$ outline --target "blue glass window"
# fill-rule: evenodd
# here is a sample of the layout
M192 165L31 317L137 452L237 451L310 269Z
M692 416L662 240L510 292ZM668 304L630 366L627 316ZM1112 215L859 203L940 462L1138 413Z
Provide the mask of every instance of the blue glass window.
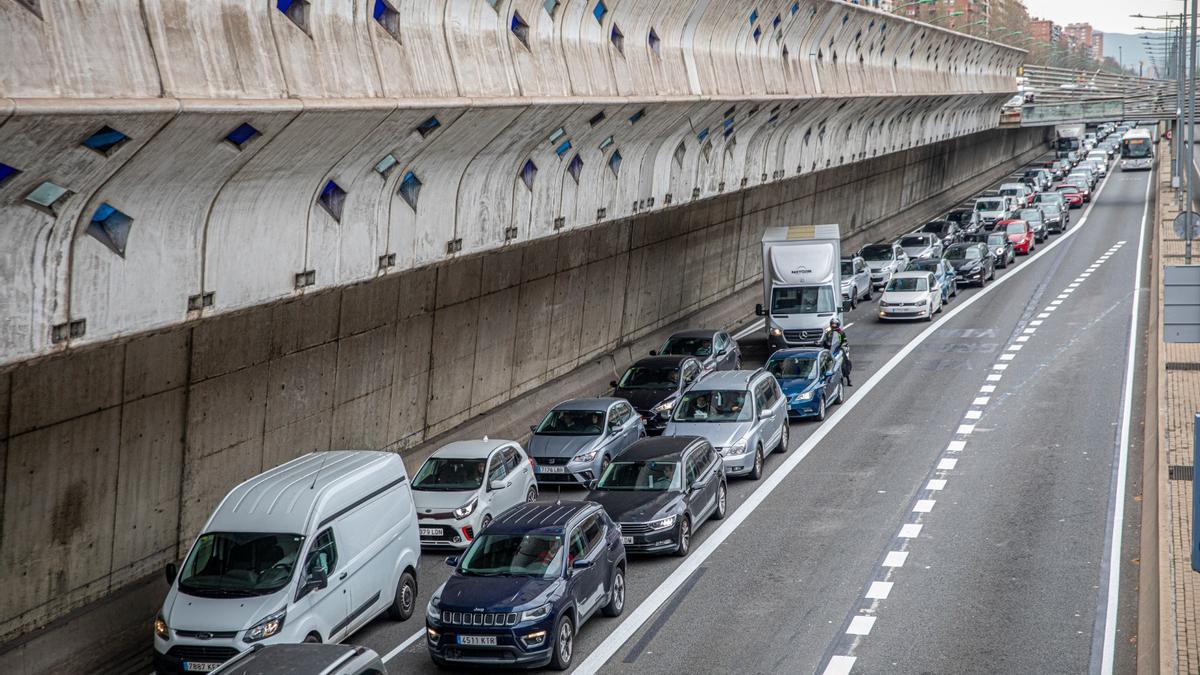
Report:
M103 126L83 141L83 145L100 153L107 155L128 139L125 134L108 126Z
M629 123L634 124L641 120L646 114L646 110L644 108L639 110L631 116L629 118Z
M440 121L435 117L430 117L419 125L415 130L423 137L427 136L440 126Z
M412 171L408 171L404 176L397 192L413 210L416 211L419 194L422 184Z
M622 157L619 151L614 151L610 157L608 163L608 167L615 177L619 177L619 174L622 161Z
M560 145L556 147L555 151L557 156L561 158L571 149L572 145L571 140L564 140Z
M619 52L623 54L624 42L624 36L622 32L616 24L614 24L611 31L610 38L612 44L616 47Z
M661 40L655 30L651 28L648 35L648 43L651 49L656 53L660 53L661 46Z
M392 6L388 0L375 0L373 10L373 18L390 34L397 40L401 40L399 21L399 14Z
M760 27L756 27L753 32L753 37L756 42L760 40L762 32Z
M552 16L553 16L554 12L560 3L560 0L545 0L543 4L546 12Z
M577 184L579 183L581 171L583 167L583 162L580 156L576 154L568 165L567 170Z
M107 203L102 203L93 214L87 229L87 233L119 256L124 258L129 234L133 221L128 215L118 210Z
M794 2L791 7L791 10L790 10L792 14L796 14L799 10L800 6L799 2Z
M347 193L333 180L328 180L319 197L318 201L332 217L340 222Z
M307 33L308 29L308 10L309 0L276 0L278 10L283 13L294 23Z
M593 10L593 15L598 22L601 22L609 10L603 0L599 0Z
M22 172L16 168L0 162L0 186L4 185L9 180Z
M243 123L226 136L226 140L233 144L236 148L243 149L248 142L254 138L260 135L259 131L248 123Z
M612 136L608 136L607 138L603 140L599 146L599 150L603 151L605 149L613 144L614 140Z
M518 12L514 12L510 25L511 32L528 48L529 47L528 38L529 27Z
M776 28L780 25L782 20L780 15L777 14L775 18L773 19L772 24L772 28Z
M538 171L536 164L531 160L527 160L521 170L520 176L526 187L531 191L535 177Z
M734 128L731 124L725 128L724 133L724 137L727 138L733 133L734 133Z
M753 9L749 17L749 22L752 26L756 22L759 16L758 9Z
M710 132L709 128L706 127L700 131L697 135L698 141L704 141L708 136Z
M565 129L561 127L552 132L548 138L549 142L553 143L565 135Z
M601 111L589 119L589 124L592 128L603 121L606 117L605 112Z
M53 209L59 201L70 194L68 189L58 185L49 181L44 181L39 185L25 197L26 201L36 205L49 209Z
M386 175L390 170L396 166L397 162L396 158L391 154L386 155L375 165L374 170L381 174Z

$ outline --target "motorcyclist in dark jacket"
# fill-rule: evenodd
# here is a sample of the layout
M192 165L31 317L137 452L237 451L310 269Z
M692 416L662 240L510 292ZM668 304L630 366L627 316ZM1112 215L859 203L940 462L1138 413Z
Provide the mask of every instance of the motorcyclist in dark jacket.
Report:
M822 347L829 350L836 359L840 355L842 359L842 378L845 386L853 386L850 375L852 367L849 355L849 350L847 337L837 318L832 318L830 323L822 338Z

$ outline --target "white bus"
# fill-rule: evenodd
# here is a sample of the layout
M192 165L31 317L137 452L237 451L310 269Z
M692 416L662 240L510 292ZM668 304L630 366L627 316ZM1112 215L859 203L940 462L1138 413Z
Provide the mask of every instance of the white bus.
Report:
M1154 158L1153 145L1153 138L1150 129L1136 127L1126 132L1121 139L1120 160L1120 166L1122 170L1148 170L1152 168Z

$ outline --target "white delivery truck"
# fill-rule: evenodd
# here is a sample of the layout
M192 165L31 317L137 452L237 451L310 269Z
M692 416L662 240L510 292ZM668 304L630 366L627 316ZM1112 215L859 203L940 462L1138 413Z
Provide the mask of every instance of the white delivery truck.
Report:
M762 238L763 281L764 303L757 306L756 313L764 318L770 350L819 344L830 320L835 317L841 320L844 307L841 297L840 260L840 232L837 224L768 227Z
M1068 125L1060 125L1055 127L1055 157L1058 158L1066 157L1068 153L1073 151L1078 152L1082 150L1085 131L1085 124L1070 124Z

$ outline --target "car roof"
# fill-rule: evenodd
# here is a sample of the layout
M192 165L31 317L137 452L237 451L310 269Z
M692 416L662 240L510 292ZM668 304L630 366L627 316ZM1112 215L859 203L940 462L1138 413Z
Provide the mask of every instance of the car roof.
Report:
M695 360L695 357L688 355L660 355L656 356L650 356L639 359L633 363L630 367L677 367L687 360Z
M577 501L561 501L553 503L535 502L524 503L509 509L496 517L488 527L488 532L507 534L537 531L549 533L560 533L578 517L599 506L595 502L581 500Z
M776 350L767 359L778 357L783 358L787 357L811 355L814 356L828 350L821 347L795 347Z
M906 271L893 274L892 279L903 278L925 278L932 273L926 271Z
M759 373L766 372L759 368L758 370L740 370L714 371L705 376L693 387L692 391L713 390L737 388L745 388Z
M581 398L564 401L554 406L551 410L581 410L586 411L606 409L613 404L625 400L617 397L597 397L595 398Z
M620 461L631 460L637 461L656 460L672 460L680 458L683 452L694 444L702 439L698 436L682 435L680 436L663 436L643 438L630 445L619 457Z
M680 331L671 334L670 338L680 337L691 338L708 337L712 337L715 333L720 332L718 329L689 329Z
M456 441L446 444L433 453L432 457L447 458L484 458L488 456L495 450L501 447L515 444L512 440L490 439L486 438Z

